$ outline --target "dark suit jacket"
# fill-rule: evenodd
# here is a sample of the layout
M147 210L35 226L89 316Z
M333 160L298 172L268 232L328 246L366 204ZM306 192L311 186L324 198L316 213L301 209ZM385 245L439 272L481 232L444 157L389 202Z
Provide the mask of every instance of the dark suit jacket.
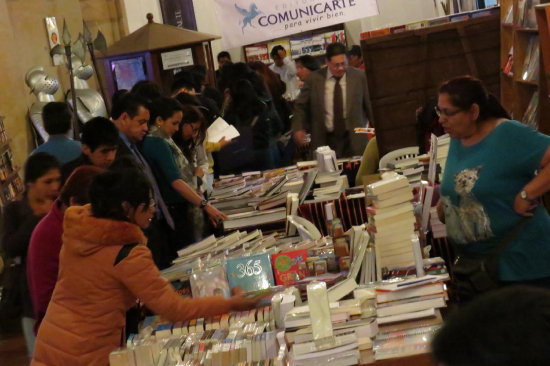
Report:
M292 121L292 127L294 131L305 129L311 134L311 149L315 151L316 147L327 145L327 131L325 125L325 84L328 70L324 68L309 74L295 103L295 109ZM364 71L351 67L346 68L346 126L350 136L351 148L346 149L354 155L362 155L368 141L365 134L355 134L353 130L356 127L365 127L368 121L374 125L367 81ZM340 145L340 150L345 150ZM343 139L339 141L344 143Z

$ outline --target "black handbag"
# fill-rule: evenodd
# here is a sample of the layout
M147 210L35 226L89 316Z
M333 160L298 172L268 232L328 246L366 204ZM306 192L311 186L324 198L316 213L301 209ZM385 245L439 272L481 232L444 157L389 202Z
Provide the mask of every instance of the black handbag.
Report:
M498 246L486 256L473 258L464 256L458 256L455 260L452 270L452 281L453 291L460 301L469 300L477 296L492 290L498 289L502 285L499 276L499 263L500 255L517 236L521 231L527 222L529 218L523 218L512 231L511 230Z
M4 269L2 276L0 298L0 330L4 333L10 333L14 331L14 329L18 329L18 324L22 315L23 307L23 298L21 282L24 280L24 273L25 267L15 259L6 259Z

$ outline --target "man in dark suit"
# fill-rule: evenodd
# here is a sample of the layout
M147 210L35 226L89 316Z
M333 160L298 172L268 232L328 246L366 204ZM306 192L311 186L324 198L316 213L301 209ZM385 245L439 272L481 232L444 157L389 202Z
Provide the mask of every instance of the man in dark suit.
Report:
M334 149L338 157L347 157L355 155L362 155L367 143L367 135L354 133L354 127L366 127L369 122L373 125L372 111L365 72L352 67L347 67L345 46L340 43L332 43L326 49L326 68L310 73L307 77L301 92L296 101L294 115L292 121L295 142L300 146L307 146L306 133L311 133L311 147L314 151L317 147L327 145Z
M156 179L148 163L139 150L138 146L147 134L150 114L147 108L147 102L139 97L128 93L117 100L113 106L111 114L113 122L119 133L118 147L115 161L111 168L136 168L142 171L148 178L151 184L155 201L157 206L156 213L149 227L145 233L148 239L148 245L156 265L161 269L168 267L176 256L176 249L173 244L174 240L173 236L174 222L160 193Z

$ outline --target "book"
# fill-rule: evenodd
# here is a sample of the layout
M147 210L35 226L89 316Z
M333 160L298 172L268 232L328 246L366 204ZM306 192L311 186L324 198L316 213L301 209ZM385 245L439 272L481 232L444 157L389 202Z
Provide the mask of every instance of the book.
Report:
M286 207L278 207L280 208L270 209L262 211L258 211L246 212L227 216L229 217L223 222L224 228L225 231L240 229L238 228L252 227L260 225L282 221L286 219Z
M224 138L228 141L241 135L234 126L229 124L224 120L220 116L207 128L206 134L207 142L217 142Z
M437 297L416 301L406 302L401 304L395 305L391 305L383 307L377 309L377 315L380 317L388 316L407 313L412 312L434 308L446 307L445 299L442 295Z
M271 255L272 262L274 273L275 281L277 285L284 285L286 286L294 284L298 279L307 277L307 268L300 269L300 264L305 263L308 256L308 252L305 248L301 250L292 251Z
M435 326L423 327L415 328L403 331L387 332L379 333L375 338L373 348L375 355L375 360L381 360L385 359L409 356L417 354L429 352L429 348L432 338L440 327L439 324Z
M410 202L413 198L412 190L409 189L409 190L401 192L393 196L393 197L382 200L373 200L373 206L376 208L386 208L407 202Z
M407 288L401 290L391 291L385 291L377 290L376 295L376 303L384 303L399 300L421 296L426 296L440 294L445 294L444 286L442 282L436 282L434 283L430 283L415 287Z
M393 315L382 317L377 317L377 321L379 325L383 325L387 324L400 322L420 319L436 317L436 308L430 308L428 309L414 312L410 312L402 314Z
M373 183L366 186L366 190L367 194L376 196L380 194L385 193L405 187L409 186L408 180L404 176L396 175L396 176Z
M251 291L265 289L275 285L274 281L270 255L266 253L247 257L233 258L227 259L226 266L227 275L230 287L232 289L239 286L245 291Z

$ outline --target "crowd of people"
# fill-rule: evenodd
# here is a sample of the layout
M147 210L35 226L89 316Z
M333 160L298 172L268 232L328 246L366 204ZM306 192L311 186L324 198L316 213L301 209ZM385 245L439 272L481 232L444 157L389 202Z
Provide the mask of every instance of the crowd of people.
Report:
M180 249L216 231L226 216L207 202L215 175L290 166L298 151L328 145L341 157L366 154L369 166L360 171L376 171L378 158L376 142L353 132L354 127L375 126L360 49L353 48L349 53L343 45L335 42L326 48L326 67L320 67L317 59L307 55L291 61L282 47L275 47L271 53L274 64L232 62L228 52L218 54L217 88L206 85L205 70L199 67L177 73L168 94L152 81L140 81L130 90L118 90L112 98L111 118L96 117L84 124L79 142L67 138L72 114L66 104L53 102L45 106L42 119L51 138L32 153L24 165L24 197L5 206L2 245L9 264L23 269L18 284L21 295L23 329L34 365L72 364L77 365L103 364L124 337L125 313L139 298L151 310L169 320L177 321L254 307L258 299L236 294L231 298L182 299L162 277L159 270L168 267ZM440 196L442 220L446 220L450 240L462 256L479 256L491 251L525 215L533 217L501 255L499 281L550 287L550 217L537 200L550 186L550 138L512 121L476 78L462 77L448 81L440 88L437 102L419 112L419 121L427 118L426 126L440 125L453 138ZM241 133L233 140L209 141L207 128L220 116ZM299 80L304 84L295 94ZM425 132L418 139L422 145Z

